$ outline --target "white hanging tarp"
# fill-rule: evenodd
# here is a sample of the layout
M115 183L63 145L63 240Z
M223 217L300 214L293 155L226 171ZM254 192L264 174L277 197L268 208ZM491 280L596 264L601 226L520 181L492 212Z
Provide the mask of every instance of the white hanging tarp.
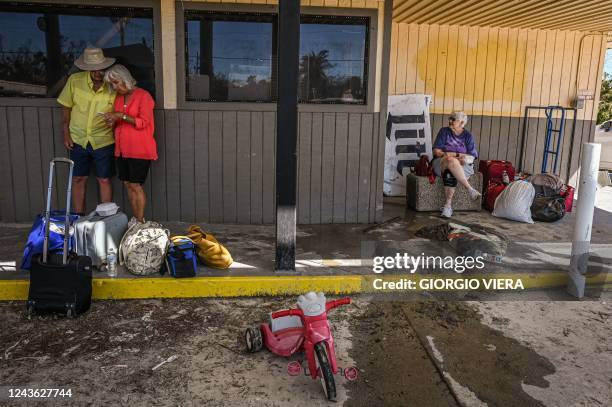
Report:
M427 154L431 160L432 152L431 127L429 113L429 103L432 96L421 94L389 95L386 131L385 164L384 171L384 194L388 196L406 196L406 182L405 177L416 164L422 154Z

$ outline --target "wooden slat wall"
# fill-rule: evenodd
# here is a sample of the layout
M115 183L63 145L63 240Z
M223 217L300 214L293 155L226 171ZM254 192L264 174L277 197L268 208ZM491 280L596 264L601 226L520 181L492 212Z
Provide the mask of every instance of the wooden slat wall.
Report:
M0 185L0 219L7 222L32 220L34 215L43 211L47 192L49 162L53 156L67 156L67 152L62 143L61 109L12 106L0 108L0 170L3 176L3 181ZM67 167L59 164L56 168L56 175L52 197L52 208L65 207L67 179Z
M145 188L148 196L146 218L157 220L180 220L188 222L232 223L247 224L273 223L275 218L275 178L276 112L155 110L155 119L159 159L153 163ZM311 113L302 112L299 116L298 160L298 221L303 224L332 223L366 223L375 221L376 176L380 145L376 137L379 119L378 114L344 113ZM46 107L0 107L0 163L4 181L0 185L0 221L8 222L21 221L28 222L43 210L49 160L55 156L68 156L62 142L61 109ZM65 208L66 168L59 167L53 199L53 208ZM120 181L114 178L114 201L129 213L129 201ZM88 209L93 210L97 201L97 188L95 177L91 176L88 185Z

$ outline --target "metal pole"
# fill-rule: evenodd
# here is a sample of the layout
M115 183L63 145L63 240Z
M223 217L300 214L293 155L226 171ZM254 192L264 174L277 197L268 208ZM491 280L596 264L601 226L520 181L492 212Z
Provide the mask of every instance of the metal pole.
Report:
M588 268L588 264L593 217L597 186L597 182L600 159L601 148L601 144L593 143L585 143L583 150L580 179L578 185L578 204L577 204L569 272L569 280L567 288L568 293L578 298L582 298L584 295L586 279L585 276Z
M530 106L526 106L524 115L522 131L521 142L519 160L518 167L517 167L519 171L523 172L523 161L524 147L526 135L528 116L529 109L531 108ZM487 187L486 185L485 188Z
M300 0L283 0L279 2L278 33L279 42L278 51L278 85L276 161L276 258L275 267L276 271L295 271L296 218L297 146L299 52L300 36Z
M571 177L571 169L573 154L573 144L575 137L577 110L574 108L570 108L573 112L572 127L569 145L568 161L567 166L566 182L568 185Z

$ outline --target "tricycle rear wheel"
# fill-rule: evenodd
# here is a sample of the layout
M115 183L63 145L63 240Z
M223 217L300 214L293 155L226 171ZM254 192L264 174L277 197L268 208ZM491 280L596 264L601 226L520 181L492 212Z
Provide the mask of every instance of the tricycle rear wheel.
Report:
M259 352L263 347L263 340L261 332L258 327L253 327L251 328L247 328L245 332L245 340L246 348L249 353Z
M336 401L336 387L332 369L329 360L326 346L324 342L319 342L314 347L317 365L317 372L326 397L330 401Z

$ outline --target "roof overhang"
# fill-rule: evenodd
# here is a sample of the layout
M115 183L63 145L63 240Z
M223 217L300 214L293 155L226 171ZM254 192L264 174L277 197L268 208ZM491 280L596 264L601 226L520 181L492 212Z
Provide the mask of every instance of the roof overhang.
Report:
M459 25L549 29L607 32L612 31L612 1L608 0L394 0L393 11L393 18L394 22L429 24L444 24Z

